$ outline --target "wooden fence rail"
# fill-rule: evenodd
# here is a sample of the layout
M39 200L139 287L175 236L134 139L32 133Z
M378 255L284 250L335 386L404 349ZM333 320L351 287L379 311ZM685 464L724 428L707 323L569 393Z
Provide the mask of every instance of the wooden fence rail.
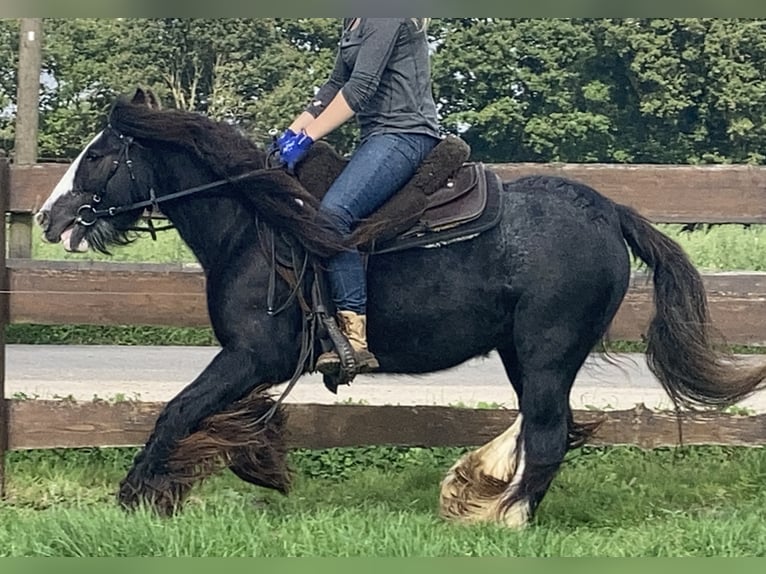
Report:
M10 319L12 323L116 325L154 325L184 327L200 327L209 325L206 308L204 277L198 266L163 264L138 264L8 259L7 270L10 293ZM717 273L703 276L714 321L727 340L735 344L766 345L766 273ZM610 329L610 337L615 340L640 340L653 311L653 292L650 279L645 273L636 273L632 279L630 289Z
M687 166L592 164L492 164L492 168L506 181L525 175L542 174L559 175L582 181L614 200L634 207L650 219L658 223L766 223L766 167L731 165L723 166ZM9 213L27 216L41 206L68 166L64 164L38 164L27 166L12 166L9 180L4 187L9 190Z
M35 261L31 259L33 229L32 214L40 207L68 166L64 164L11 165L0 157L0 208L9 216L8 236L0 232L0 327L7 323L198 326L208 326L204 296L204 277L197 266ZM656 223L766 223L766 167L710 166L494 164L493 168L506 180L531 174L555 174L583 181L617 202L632 206ZM514 414L508 411L446 409L437 407L379 407L293 405L289 407L293 445L313 447L366 444L449 445L480 444L507 427ZM159 409L160 404L58 404L2 400L0 404L0 457L7 448L46 448L56 446L95 446L141 444ZM713 318L722 334L732 343L766 345L766 273L717 273L704 276ZM647 447L677 443L676 422L671 416L642 410L607 413L577 413L582 420L606 416L596 444L636 444ZM762 417L737 417L722 415L688 415L683 425L686 443L759 444L766 442L766 419ZM652 310L652 288L645 275L637 274L609 332L613 339L640 340ZM0 344L0 397L4 396L4 344ZM0 463L0 493L3 485L3 467Z
M288 445L297 448L323 448L379 445L433 447L450 446L475 446L484 444L508 428L517 416L517 411L497 409L467 409L443 406L390 406L287 404ZM10 401L10 449L135 446L144 444L163 405L159 403L126 402L110 404L104 402L88 403L70 403L58 401ZM589 445L633 445L648 448L679 445L679 422L674 413L650 411L639 404L635 409L616 411L574 411L575 420L581 423L603 422ZM707 445L754 446L766 444L766 415L742 416L717 413L685 413L681 418L681 436L685 445Z

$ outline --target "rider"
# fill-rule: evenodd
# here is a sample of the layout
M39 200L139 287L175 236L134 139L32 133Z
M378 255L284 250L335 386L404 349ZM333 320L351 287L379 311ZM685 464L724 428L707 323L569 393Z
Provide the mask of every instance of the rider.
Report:
M348 237L359 220L369 215L397 192L413 175L419 165L441 138L432 91L426 18L345 18L332 75L316 94L305 111L296 118L278 141L282 161L291 169L304 157L312 144L356 115L360 128L360 142L345 168L322 199L320 213L343 237ZM360 372L378 369L378 360L368 349L366 330L366 278L362 258L353 246L328 260L328 274L331 291L341 328L355 352ZM326 374L334 374L340 369L340 357L331 350L319 356L315 369Z

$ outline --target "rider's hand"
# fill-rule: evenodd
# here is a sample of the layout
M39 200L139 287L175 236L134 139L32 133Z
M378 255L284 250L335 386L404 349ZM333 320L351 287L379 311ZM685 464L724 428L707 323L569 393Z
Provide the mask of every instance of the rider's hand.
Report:
M295 132L289 128L288 128L278 136L272 143L269 147L268 151L270 154L279 151L286 142L290 139L296 136Z
M292 172L297 164L305 157L314 141L314 140L303 131L286 140L280 147L280 160L287 166L288 170Z
M290 139L298 135L294 131L288 128L277 138L276 143L280 150L284 144Z

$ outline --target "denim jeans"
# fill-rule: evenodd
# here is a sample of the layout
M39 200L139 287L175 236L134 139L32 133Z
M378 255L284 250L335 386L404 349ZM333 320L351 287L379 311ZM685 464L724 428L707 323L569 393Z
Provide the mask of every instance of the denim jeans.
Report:
M412 176L422 161L435 146L439 140L428 134L385 133L371 136L364 141L351 157L350 161L322 199L320 212L332 226L345 237L349 236L360 219L367 217L396 193ZM340 253L328 260L328 272L331 294L337 310L346 310L366 314L366 278L362 258L355 248Z

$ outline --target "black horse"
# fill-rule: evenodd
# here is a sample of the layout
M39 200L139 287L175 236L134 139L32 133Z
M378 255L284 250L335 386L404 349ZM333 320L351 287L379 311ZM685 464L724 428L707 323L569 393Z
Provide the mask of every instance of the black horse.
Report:
M441 485L441 514L465 521L496 521L513 527L528 523L569 449L581 445L590 430L572 421L569 392L586 357L602 340L629 286L629 250L653 270L656 312L647 332L649 366L676 404L689 407L729 405L761 387L766 367L744 371L713 345L703 283L680 247L630 208L616 204L585 185L556 177L532 177L502 184L500 224L475 237L436 248L372 255L369 260L369 340L384 373L424 373L450 368L470 358L497 350L518 398L520 413L512 427L492 442L458 460ZM269 313L267 300L287 301L296 288L285 276L275 275L264 226L295 240L302 251L323 257L343 247L316 218L316 206L290 175L279 169L262 169L267 153L228 125L185 111L159 109L150 93L138 90L131 100L121 98L113 106L106 127L78 157L37 216L47 240L75 250L88 246L105 252L110 244L124 243L146 205L155 200L200 261L206 275L209 316L222 350L201 374L164 407L152 434L119 488L119 501L128 508L146 501L163 513L176 510L194 480L224 465L248 482L285 491L288 487L281 409L268 419L263 417L275 402L263 391L290 379L306 347L304 335L305 310L296 296L282 313Z

